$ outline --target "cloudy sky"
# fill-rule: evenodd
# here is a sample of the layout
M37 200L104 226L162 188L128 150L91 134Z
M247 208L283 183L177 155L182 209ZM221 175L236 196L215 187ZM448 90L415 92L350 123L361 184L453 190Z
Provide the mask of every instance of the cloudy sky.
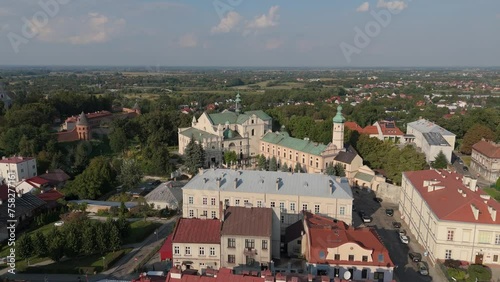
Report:
M500 66L500 0L367 0L320 0L310 1L288 0L260 1L240 0L42 0L0 0L0 65L108 65L175 66L323 66L327 67L364 66Z

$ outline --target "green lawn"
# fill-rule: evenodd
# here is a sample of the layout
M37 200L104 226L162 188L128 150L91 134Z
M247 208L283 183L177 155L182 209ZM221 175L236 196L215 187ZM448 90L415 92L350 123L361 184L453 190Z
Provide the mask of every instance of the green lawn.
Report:
M470 167L471 160L471 156L469 156L463 155L461 158L466 166L469 167Z
M139 221L131 222L129 235L125 238L123 244L131 244L141 242L145 239L163 224L159 223L140 220Z
M484 188L483 190L487 193L492 197L496 199L496 200L500 202L500 191L494 188Z

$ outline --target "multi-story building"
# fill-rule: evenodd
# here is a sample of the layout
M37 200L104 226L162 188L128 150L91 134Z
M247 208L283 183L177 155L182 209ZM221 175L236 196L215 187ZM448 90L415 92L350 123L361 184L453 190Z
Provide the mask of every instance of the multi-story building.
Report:
M402 131L398 128L393 120L384 120L376 122L372 125L367 126L363 128L355 122L351 121L345 123L345 125L348 129L352 131L356 131L360 134L365 134L383 141L388 140L392 141L396 143L399 143L404 135Z
M275 157L281 167L286 164L292 171L299 164L302 171L309 173L322 173L326 170L327 166L334 163L334 158L338 155L340 151L344 150L344 123L345 119L341 114L342 106L338 105L337 113L333 120L333 127L332 142L326 145L310 141L309 138L301 139L290 137L288 133L282 128L282 132L275 132L269 131L263 136L260 142L260 154L268 158Z
M180 218L177 222L175 229L172 234L172 260L174 266L183 267L183 269L195 269L201 271L208 268L217 269L220 267L220 261L221 257L220 248L220 239L221 221L217 219Z
M12 157L8 158L4 157L0 160L0 177L4 179L8 183L16 184L24 179L28 179L37 175L37 166L35 158L25 157Z
M342 222L305 212L303 220L303 231L300 236L301 242L301 253L306 258L307 273L314 275L326 275L333 278L360 281L364 280L373 281L393 281L393 274L394 264L391 260L388 251L384 246L375 230L371 228L353 228Z
M198 143L202 145L205 151L205 166L209 167L213 165L217 166L222 163L224 151L234 151L237 155L239 160L245 160L258 155L260 138L272 127L272 118L262 111L249 111L244 113L240 112L239 107L240 99L238 94L236 100L236 111L232 112L228 110L218 113L213 114L203 113L197 120L194 116L191 127L178 129L179 149L179 154L184 154L185 149L192 138Z
M320 174L289 173L285 172L214 169L202 170L183 187L183 214L187 217L203 217L216 218L219 213L219 201L228 206L244 206L249 203L254 207L278 208L282 231L289 225L300 219L303 210L325 215L348 223L352 223L352 212L353 196L347 178L336 178L328 175Z
M500 264L500 217L497 213L500 209L500 204L482 191L478 189L476 179L444 170L425 170L421 171L403 172L402 185L399 206L403 220L407 223L412 234L409 240L414 239L424 246L431 261L450 259L462 260L471 263Z
M221 265L224 267L235 268L243 265L247 269L254 269L258 270L270 268L272 259L280 259L280 222L273 212L272 208L260 208L252 207L248 206L244 207L229 206L224 212L223 224L221 231Z
M438 125L431 122L425 119L420 119L418 120L407 124L406 134L403 139L403 143L414 143L425 154L427 162L431 162L435 160L436 156L442 151L449 163L451 160L452 152L455 146L455 141L456 135Z
M487 180L491 182L495 182L500 176L500 144L495 143L491 141L482 140L477 143L473 145L472 149L471 162L471 168Z

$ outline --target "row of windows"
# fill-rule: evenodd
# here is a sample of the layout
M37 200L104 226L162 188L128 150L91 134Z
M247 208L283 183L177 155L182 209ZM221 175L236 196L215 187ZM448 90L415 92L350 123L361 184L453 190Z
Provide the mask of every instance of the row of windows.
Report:
M480 231L478 235L478 243L483 244L491 244L492 232ZM454 241L455 230L449 230L451 229L447 230L447 241ZM463 241L470 241L470 230L464 230L463 235ZM500 245L500 234L495 234L494 240L494 244L496 245Z
M445 259L452 259L452 250L447 249L446 251L445 249ZM498 262L499 260L499 255L493 255L493 259L492 257L493 262Z
M245 239L245 248L254 249L255 249L255 239ZM227 243L227 247L230 248L235 248L236 246L236 239L234 238L228 238ZM267 250L268 248L268 240L262 240L261 243L261 249L263 250Z
M190 246L186 246L184 249L184 255L189 256L191 255L191 248ZM209 250L209 256L216 256L216 248L214 247L210 247ZM198 252L199 256L205 256L205 247L199 247L199 248ZM180 255L180 247L178 246L174 246L174 254L176 255Z

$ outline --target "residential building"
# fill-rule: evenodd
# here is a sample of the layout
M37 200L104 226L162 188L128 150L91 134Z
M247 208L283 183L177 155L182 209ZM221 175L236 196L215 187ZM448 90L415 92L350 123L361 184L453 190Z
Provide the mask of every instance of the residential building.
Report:
M471 168L488 181L492 182L496 182L500 175L500 144L495 143L491 141L485 141L484 139L473 145L472 149L471 162Z
M35 158L25 157L11 157L9 158L3 157L0 161L0 176L7 182L17 183L25 179L33 177L37 175L37 166Z
M220 247L221 237L220 235L222 222L218 219L181 218L177 222L172 237L172 247L173 253L172 261L174 267L181 267L184 269L195 269L201 272L208 268L219 269L221 261L221 245Z
M45 171L47 172L38 176L48 181L50 186L53 187L61 188L65 185L66 181L70 179L70 176L60 169L53 169L55 170Z
M351 121L345 122L345 126L352 131L356 131L360 134L366 134L372 137L377 138L380 140L389 140L399 144L404 134L396 125L394 120L383 120L381 121L376 121L373 125L369 125L363 128L355 122Z
M50 187L49 183L50 182L38 176L35 176L28 179L23 180L17 184L15 188L17 193L25 194L26 193L31 193L36 194L41 192Z
M148 204L152 206L155 209L163 209L167 208L171 210L176 210L181 209L182 201L182 189L183 183L170 181L161 184L152 191L145 196L144 198Z
M50 210L55 209L61 205L58 201L60 199L64 199L64 195L59 192L55 187L54 189L48 190L47 191L43 190L38 194L36 196L40 199L46 202L46 208Z
M410 240L414 239L422 245L428 253L428 257L431 261L453 259L474 263L495 264L500 266L500 217L497 213L500 209L500 204L478 188L476 179L444 170L424 170L422 171L411 171L403 173L399 207L402 214L402 219L407 223L412 234Z
M414 143L425 154L427 162L431 162L435 160L436 156L442 151L450 164L451 160L452 152L455 146L455 141L456 135L436 124L425 119L420 119L418 120L407 124L406 134L403 139L404 143Z
M178 129L179 147L179 154L183 155L186 147L192 138L198 143L202 145L205 151L205 167L218 166L222 164L224 151L232 151L236 153L239 160L246 160L256 156L259 152L259 145L260 139L272 126L272 118L262 111L248 111L244 113L240 111L240 97L238 93L236 100L236 108L235 113L225 109L222 113L209 114L205 112L197 119L193 117L192 123L191 127Z
M363 165L363 160L357 152L352 146L348 146L345 151L341 151L335 156L333 165L340 164L344 169L346 176L350 181L354 176L357 172Z
M283 234L286 227L300 219L302 210L305 210L325 215L348 223L352 223L352 208L353 200L352 191L346 178L336 178L328 175L280 172L219 169L202 170L183 187L183 216L188 217L201 217L216 218L219 213L219 202L223 202L227 206L244 206L248 203L255 207L279 208L274 211L280 219Z
M303 172L312 173L323 173L326 169L328 165L334 163L334 159L340 151L344 150L344 123L345 119L342 115L342 106L337 106L337 113L333 120L333 125L332 142L326 145L311 141L307 138L301 139L290 137L283 126L281 132L276 132L268 131L262 138L260 142L260 154L270 159L275 156L280 166L286 164L292 171L298 164Z
M380 174L377 173L367 166L365 165L358 169L352 178L352 185L358 187L369 189L376 191L377 191L380 185L386 182L386 178Z
M393 280L394 263L392 262L388 251L379 239L379 236L373 228L354 228L341 221L334 220L315 214L305 212L303 220L303 231L301 237L301 251L307 262L307 273L314 275L326 275L332 278L340 278L351 279L355 281L381 281L388 282Z

